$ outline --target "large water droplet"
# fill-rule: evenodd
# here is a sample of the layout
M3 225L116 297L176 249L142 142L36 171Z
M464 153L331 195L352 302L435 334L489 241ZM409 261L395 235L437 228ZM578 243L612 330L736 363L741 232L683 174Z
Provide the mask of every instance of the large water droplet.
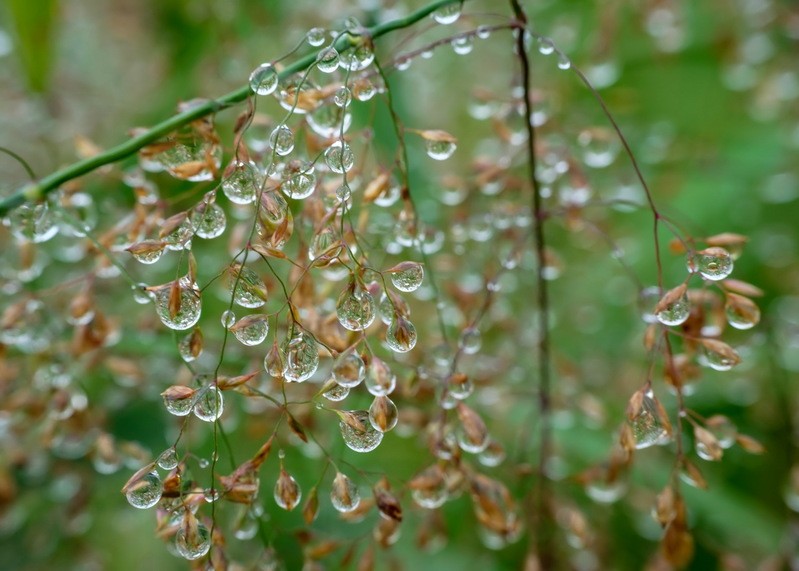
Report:
M14 237L21 241L27 241L38 243L48 241L58 233L58 226L49 206L46 202L38 204L23 204L9 214L6 221Z
M332 372L333 378L339 386L349 388L353 388L360 384L364 379L366 375L366 367L361 357L353 350L349 350L339 355L334 362Z
M657 403L652 392L647 390L643 395L639 410L628 422L632 430L636 448L641 449L649 447L668 443L671 439L671 433L668 427L664 423Z
M468 327L462 331L458 343L458 345L461 351L466 354L474 354L478 352L482 345L482 339L481 332L475 327Z
M326 36L326 29L319 27L315 27L308 31L306 35L306 39L309 45L313 47L318 47L324 44Z
M283 352L285 356L286 367L283 377L290 382L303 382L312 376L318 368L319 356L316 342L307 334L303 332L296 332L293 336L285 341L283 348Z
M264 314L254 314L243 317L230 329L242 344L249 346L254 346L260 344L266 339L269 330L268 321L268 315Z
M196 214L195 223L195 232L198 237L205 239L213 239L220 236L224 231L226 227L226 216L223 209L215 203L203 204L195 209Z
M399 290L405 292L410 292L414 291L420 287L424 278L424 270L422 264L415 264L408 268L408 269L391 273L391 283Z
M384 433L393 429L397 424L399 415L398 410L394 402L387 396L376 396L369 408L369 420L372 426L377 430Z
M356 509L360 503L360 494L357 485L348 477L341 473L337 473L334 480L330 496L333 507L338 511L342 513L350 512Z
M367 372L365 380L365 386L370 393L376 396L383 396L391 394L394 390L396 386L396 377L392 372L386 363L377 357L373 357Z
M299 486L295 479L289 474L285 470L281 469L280 475L276 483L274 490L274 499L278 506L285 510L290 511L294 509L300 502L302 494Z
M338 384L334 384L331 388L321 394L323 397L333 402L339 402L345 399L349 394L350 389L346 387L342 386Z
M656 313L656 317L659 322L668 326L675 326L684 323L690 315L690 304L687 295L683 295L679 298Z
M362 331L371 325L375 318L376 314L376 308L374 300L370 293L359 283L353 278L346 289L342 293L338 299L336 310L338 320L343 327L352 331Z
M272 131L269 138L269 143L277 155L282 156L287 156L293 151L295 146L294 135L290 128L286 124L281 124Z
M140 509L147 509L156 505L159 501L163 492L163 484L156 470L143 475L135 482L131 483L126 492L126 497L131 506Z
M386 333L386 343L391 350L398 353L404 353L410 351L415 347L417 340L417 333L414 325L408 319L398 314L392 321L389 326Z
M267 373L276 378L282 378L286 369L286 360L284 352L278 345L276 339L275 341L264 359L264 367Z
M272 94L277 88L279 81L278 74L273 65L269 63L263 63L252 71L249 77L249 81L250 89L258 95L266 96Z
M155 305L158 316L167 327L174 330L185 330L194 326L199 320L201 313L201 301L200 292L183 277L176 286L160 287L155 294ZM179 299L179 303L174 302ZM172 297L172 303L169 302Z
M336 49L332 47L321 50L317 55L317 68L324 73L331 73L338 69L339 63L339 55Z
M255 165L250 162L236 162L231 169L227 170L226 175L222 182L222 189L226 197L232 202L236 204L250 204L255 200L257 192L261 185L261 177Z
M733 272L733 261L732 257L728 251L719 247L712 247L696 252L689 264L689 269L698 273L705 279L715 281L726 279Z
M357 452L365 453L374 450L380 443L383 437L382 433L374 429L369 419L369 413L366 411L349 411L349 414L353 415L357 421L361 426L356 428L343 421L340 422L340 430L345 443L349 448Z
M461 12L461 3L457 2L453 2L440 8L432 13L432 17L438 24L447 25L454 23L459 19Z
M451 157L454 153L457 147L456 143L452 140L436 139L425 139L426 151L428 156L435 160L442 161Z
M175 537L175 546L179 555L185 559L190 560L195 560L204 556L209 552L211 544L210 533L206 526L200 522L195 522L194 525L184 526L179 529Z
M164 470L172 470L178 465L179 461L176 450L173 446L163 451L159 456L157 460L157 463L160 468Z
M289 175L283 182L280 189L290 198L300 200L308 197L315 191L316 176L309 170L307 171L300 171Z
M266 287L263 281L257 273L251 269L237 264L231 267L228 271L228 284L229 290L233 295L235 303L243 307L250 308L257 308L262 306L266 303L267 295Z
M349 144L336 141L326 149L324 154L325 162L332 172L342 174L351 170L355 162L355 158Z
M201 420L208 422L214 422L220 418L224 409L224 402L222 392L214 386L205 388L196 401L193 408L194 415Z

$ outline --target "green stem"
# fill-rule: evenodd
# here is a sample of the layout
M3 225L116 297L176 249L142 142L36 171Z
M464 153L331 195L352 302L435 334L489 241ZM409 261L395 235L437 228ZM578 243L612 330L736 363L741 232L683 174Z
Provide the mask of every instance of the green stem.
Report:
M41 200L65 182L72 180L108 164L114 163L134 154L142 148L166 136L172 132L202 117L223 110L247 99L252 93L248 84L219 98L210 100L188 110L173 116L123 143L95 156L79 161L52 173L20 189L12 195L0 201L0 217L28 201ZM446 5L463 2L461 0L437 0L404 17L368 28L364 31L366 36L375 39L395 31L409 27ZM285 67L278 75L282 81L293 74L308 68L317 61L315 51ZM354 38L347 34L342 34L335 43L335 48L340 51L352 45Z

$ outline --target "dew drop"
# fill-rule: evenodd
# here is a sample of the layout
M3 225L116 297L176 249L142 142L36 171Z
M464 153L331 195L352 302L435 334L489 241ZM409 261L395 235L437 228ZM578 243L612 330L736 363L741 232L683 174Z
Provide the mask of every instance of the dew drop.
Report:
M224 210L218 205L213 203L195 210L197 213L197 220L195 220L195 232L198 237L205 239L213 239L218 237L226 230L226 216Z
M235 303L246 308L257 308L262 306L266 303L267 295L266 287L263 281L257 273L251 269L247 267L239 265L234 265L228 271L228 288L232 295Z
M683 295L672 303L667 306L662 310L656 313L656 317L659 322L665 325L670 326L680 325L686 321L690 314L690 304L687 295Z
M261 177L254 163L250 162L236 162L231 169L226 170L226 175L222 182L222 190L226 197L233 203L243 205L254 202L257 192L261 185Z
M472 52L474 46L472 38L469 36L462 36L452 40L451 45L455 53L459 55L466 55Z
M394 402L387 396L376 396L369 408L369 420L374 429L384 433L393 429L397 424L399 416L398 410Z
M255 94L264 96L273 94L277 88L279 81L278 74L273 65L269 63L263 63L252 71L249 77L249 82L250 88Z
M761 315L758 307L754 303L747 299L746 302L737 302L733 303L729 298L724 308L727 321L732 327L741 330L746 330L750 329L759 323Z
M217 388L212 386L205 389L197 399L193 408L193 412L196 417L206 422L214 422L220 418L224 409L224 402L222 392Z
M316 178L314 174L310 172L300 171L291 175L285 180L281 186L281 190L290 198L300 200L308 197L314 192L315 188Z
M439 466L433 466L423 471L418 478L425 484L415 487L412 491L412 497L415 503L421 507L427 509L436 509L442 506L447 500L449 495L444 474Z
M226 310L222 313L220 321L224 329L229 329L235 324L236 320L235 313L231 310Z
M395 288L404 292L412 292L418 289L422 284L424 277L424 270L422 264L416 264L406 270L391 273L390 279Z
M144 305L149 303L153 301L154 295L150 292L146 290L147 285L143 283L139 283L130 287L132 291L134 300L137 304Z
M374 60L374 53L370 42L363 41L356 46L347 50L340 54L339 65L342 69L352 72L364 70L371 65Z
M490 467L495 467L501 464L505 460L506 454L503 446L498 441L491 440L486 448L478 456L478 460L482 465Z
M339 402L345 399L349 395L350 389L336 383L333 387L321 394L323 397L333 402Z
M392 372L386 363L377 357L373 357L368 369L365 381L365 385L370 394L377 396L385 396L391 394L396 387L396 377Z
M139 509L147 509L156 505L161 498L163 491L163 484L156 470L143 475L135 482L131 483L126 492L126 498L130 505Z
M489 27L484 25L482 25L477 27L476 34L477 38L482 39L487 39L491 36L491 31Z
M365 453L374 450L381 443L384 434L374 429L369 419L369 413L366 411L348 411L362 426L363 430L357 429L341 420L340 425L340 430L345 444L351 449L357 452Z
M349 350L339 355L334 362L332 371L332 375L337 384L348 389L358 386L364 379L366 375L366 367L361 357L353 350Z
M359 491L357 485L348 477L341 473L337 473L334 480L330 496L332 505L338 512L347 513L355 510L359 505L361 500Z
M432 13L432 17L437 24L446 25L452 24L457 21L461 14L461 4L458 2L454 2L442 7Z
M238 341L247 346L253 346L261 344L266 338L269 330L268 319L268 315L264 314L255 314L246 316L237 322L231 329Z
M318 367L319 357L316 343L310 336L303 332L296 332L293 336L285 341L283 347L283 351L285 358L286 367L283 375L286 381L293 382L303 382L310 378L316 371Z
M632 429L636 449L642 449L657 445L662 445L670 442L671 438L670 430L664 424L657 403L652 392L648 391L643 394L643 398L639 410L635 416L627 421Z
M7 218L6 222L15 238L20 241L29 241L35 243L45 242L53 238L58 233L58 226L49 206L46 202L38 204L23 204L10 213Z
M349 88L343 86L335 91L333 100L335 104L339 107L346 107L350 105L352 98L352 94Z
M462 331L458 342L460 350L466 354L474 354L478 352L482 345L482 337L479 329L472 327L468 327Z
M376 94L377 90L372 82L366 78L355 81L352 88L353 95L358 101L365 102L371 100Z
M326 29L319 27L315 27L308 31L306 35L306 39L309 45L313 47L319 47L324 44L326 36Z
M355 162L355 158L349 144L336 141L327 148L324 154L325 162L332 172L342 174L351 170Z
M294 135L290 128L286 124L281 124L272 131L269 138L269 143L277 155L282 156L288 156L295 148Z
M740 356L733 350L725 345L725 350L720 350L706 341L703 344L703 352L700 356L700 363L709 367L717 371L725 372L730 370L735 366L740 363Z
M320 51L317 56L317 68L324 73L331 73L338 69L339 63L339 55L336 49L332 47Z
M199 320L201 313L201 299L200 294L193 284L189 285L184 277L178 285L179 306L177 311L173 313L175 306L170 307L170 300L172 287L165 287L158 289L155 295L155 305L157 314L165 326L174 330L185 330L194 326Z
M550 38L546 37L540 37L537 39L538 47L538 51L543 55L550 55L555 52L555 47L553 42Z
M414 325L408 319L398 314L392 321L389 326L386 333L386 343L391 350L398 353L405 353L410 351L415 347L417 340L417 333Z
M456 143L451 140L446 140L426 139L425 143L427 155L434 160L442 161L451 157L454 153L457 147Z
M286 359L283 350L278 346L277 341L275 341L264 359L264 367L267 373L274 378L282 378L286 369Z
M179 529L175 537L175 546L179 555L185 559L190 560L195 560L204 556L209 552L211 544L210 533L206 526L200 522L196 522L195 525L183 526Z
M159 456L157 460L157 463L160 468L166 470L172 470L177 467L179 461L176 450L173 446L163 451Z
M352 122L352 115L344 108L334 105L324 105L307 115L307 123L313 132L325 139L337 137L349 130Z
M192 394L184 398L171 398L166 395L164 397L164 403L167 410L172 415L180 417L190 414L194 405L196 400L196 394Z
M336 307L336 312L339 323L345 328L351 331L361 331L369 327L374 321L376 314L376 308L374 300L370 293L359 283L354 278L350 280L348 287L341 294L338 299Z
M557 65L559 69L564 70L569 70L572 64L570 58L564 54L559 54Z
M700 274L705 280L717 281L725 279L733 272L733 261L732 257L728 251L719 247L712 247L697 252L693 257L689 263L689 269Z
M296 480L282 468L280 474L275 486L273 496L278 506L285 510L290 511L294 509L300 502L302 495L300 488Z

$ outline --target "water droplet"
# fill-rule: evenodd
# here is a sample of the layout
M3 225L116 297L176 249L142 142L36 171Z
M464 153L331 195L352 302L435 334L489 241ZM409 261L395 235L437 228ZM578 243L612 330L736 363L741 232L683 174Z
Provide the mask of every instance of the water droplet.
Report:
M503 446L498 441L491 440L486 448L478 455L478 460L483 466L494 467L499 465L504 461L506 454Z
M659 322L653 310L660 298L660 289L656 286L650 286L641 290L638 300L638 306L643 322L651 324Z
M352 94L349 88L342 86L336 90L333 100L335 104L339 107L346 107L350 105L352 98Z
M468 327L462 331L458 342L460 350L466 354L474 354L478 352L482 345L482 337L479 329L472 327Z
M417 340L417 333L414 325L407 319L401 315L396 315L388 327L386 334L386 343L391 350L398 353L404 353L410 351L415 347Z
M196 214L195 225L195 232L198 237L205 239L213 239L218 237L223 233L226 228L226 216L224 211L218 204L212 203L210 204L203 204L195 209Z
M362 429L357 429L343 421L340 422L340 430L345 444L351 449L357 452L365 453L373 450L381 443L384 434L374 429L369 420L369 413L366 411L349 411L349 414L353 415Z
M163 451L159 456L157 460L157 463L160 468L166 470L172 470L178 465L179 461L176 450L173 446Z
M457 373L450 376L447 386L447 393L454 399L459 400L463 400L469 397L472 393L474 389L474 385L470 378L466 375ZM449 408L454 408L456 403L455 403Z
M384 433L393 429L396 425L398 421L398 410L394 402L387 396L376 396L369 408L369 420L372 426L377 430Z
M332 375L337 384L346 388L353 388L360 384L364 379L366 375L366 368L362 358L352 349L340 354L333 363Z
M697 252L692 258L689 263L689 271L697 272L705 279L715 281L726 279L733 272L733 261L732 257L728 251L719 247L712 247Z
M454 23L459 19L461 12L461 4L457 2L453 2L440 8L432 13L432 17L437 24L446 25Z
M370 66L374 60L374 54L370 41L363 41L356 46L347 50L340 54L339 65L342 69L353 72L363 70Z
M222 313L220 321L224 329L229 329L235 324L236 320L235 313L231 310L226 310Z
M416 504L425 509L436 509L442 506L447 500L449 496L446 483L446 479L442 469L436 465L428 468L412 480L412 497ZM414 485L414 481L419 483Z
M278 74L273 65L269 63L263 63L252 71L249 77L249 81L250 89L255 93L262 96L271 95L277 88L279 81Z
M203 498L206 503L213 503L219 500L220 496L219 490L214 488L205 488L203 491Z
M309 45L313 47L319 47L324 44L326 37L326 29L319 27L315 27L308 31L306 35L306 39Z
M196 393L192 392L185 397L179 398L171 396L165 394L163 398L166 409L172 415L181 417L190 414L195 403L196 397Z
M192 332L182 337L178 345L179 354L184 361L188 363L194 361L202 352L202 336L197 329Z
M400 71L405 71L410 68L412 61L410 57L401 57L396 60L395 65L396 70L402 72Z
M340 141L336 141L326 149L324 154L325 162L332 172L342 174L351 170L354 165L355 159L354 155L349 145Z
M627 490L627 484L623 479L619 478L609 482L602 478L601 479L593 480L586 484L585 490L587 495L595 502L605 504L613 503L619 500Z
M745 298L745 302L731 302L732 295L728 293L728 299L725 308L725 313L728 323L733 327L740 330L745 330L750 329L759 323L761 314L759 309L755 303Z
M345 399L349 395L350 389L338 384L336 384L328 390L321 394L323 397L333 402L339 402Z
M336 307L336 312L339 323L345 328L351 331L361 331L369 327L374 321L376 314L376 309L374 300L370 293L353 277L349 283L347 288L342 292L338 299Z
M364 78L357 80L353 83L352 90L353 95L358 101L365 102L371 100L377 92L377 90L373 83L368 78Z
M175 537L175 546L179 555L185 559L190 560L195 560L204 556L209 552L211 544L210 533L206 526L200 522L196 522L196 517L193 525L184 525L178 531Z
M284 124L280 124L271 133L269 139L269 143L277 155L282 156L287 156L293 151L295 146L294 135L290 128Z
M442 161L451 157L454 153L457 147L456 143L451 140L429 138L425 140L427 156L435 160Z
M266 303L267 295L266 287L263 281L257 273L250 268L237 264L232 266L228 270L228 288L232 295L235 303L243 307L250 308L257 308L262 306Z
M422 264L414 264L413 266L405 270L395 272L391 273L390 279L395 288L404 292L412 292L418 289L422 284L424 277L424 270Z
M339 63L339 55L336 49L332 47L330 47L320 51L317 56L317 68L324 73L331 73L338 69Z
M134 301L138 304L142 305L150 303L154 298L153 294L145 289L147 285L143 283L139 283L130 287L133 293Z
M126 497L131 506L140 509L147 509L156 505L161 498L163 491L163 484L156 470L143 475L137 480L130 484L126 492Z
M261 344L266 338L269 330L268 319L268 315L264 314L252 314L244 317L235 324L231 329L237 339L243 344L247 346L253 346Z
M283 351L285 358L286 367L283 375L286 381L293 382L303 382L310 378L316 371L318 367L319 358L317 346L316 342L306 333L298 331L283 343Z
M354 510L359 506L361 498L357 485L348 477L341 473L337 473L332 486L330 496L333 507L338 511L342 513L350 512Z
M323 105L308 115L307 119L307 123L314 133L325 139L340 137L342 133L346 133L350 128L352 121L352 115L344 108L334 105Z
M740 356L732 348L725 344L720 342L708 339L704 339L702 344L703 352L700 356L699 360L700 364L707 366L715 370L723 372L731 370L735 366L740 363Z
M51 239L58 233L58 226L49 206L46 202L37 204L23 204L11 212L5 221L16 239L20 241L29 241L35 243L41 243Z
M294 509L300 502L302 495L300 488L296 480L282 468L274 489L274 499L278 506L285 510L290 511Z
M557 65L559 69L563 70L567 70L571 68L571 61L567 55L561 53L559 55Z
M582 149L582 158L584 163L590 167L595 168L605 168L612 164L618 154L620 147L620 143L611 130L594 128L583 130L578 136L578 143Z
M222 392L214 386L210 386L203 390L203 391L197 399L194 405L193 410L194 415L201 420L208 422L214 422L220 418L224 409L224 402Z
M394 390L396 386L396 377L385 362L376 357L373 357L368 369L365 381L365 386L370 393L375 396L383 396L391 394Z
M276 378L282 378L286 369L286 359L282 349L278 345L276 339L264 359L264 367L267 373Z
M484 25L482 25L477 27L476 34L477 38L482 39L487 39L491 36L491 31L489 27Z
M466 55L470 53L473 49L473 39L469 36L463 36L455 38L451 41L451 45L455 53L459 55Z
M639 410L633 417L627 420L632 429L636 449L642 449L657 445L662 445L671 441L671 433L669 427L664 424L656 399L651 391L646 391L643 395Z
M656 312L656 317L659 322L665 325L670 326L680 325L686 321L690 314L690 304L687 295L683 294L680 298L669 304L663 310Z
M550 55L555 52L555 47L553 42L550 38L546 37L539 37L537 40L539 52L543 55Z
M289 175L283 182L280 189L290 198L300 200L306 198L312 194L315 189L316 177L312 172L299 170Z
M255 165L250 162L236 162L232 167L226 170L225 177L222 182L222 189L225 195L231 202L242 205L254 202L258 190L261 186L261 177Z
M193 284L189 284L187 278L182 278L177 285L162 287L155 292L155 305L157 314L166 327L175 330L185 330L194 326L199 320L201 313L201 300L200 293ZM171 304L169 298L173 299ZM178 299L179 303L174 302Z
M246 541L252 539L257 535L259 527L257 518L251 509L246 509L241 516L237 518L234 530L234 534L235 538L241 541ZM263 567L259 567L260 570Z

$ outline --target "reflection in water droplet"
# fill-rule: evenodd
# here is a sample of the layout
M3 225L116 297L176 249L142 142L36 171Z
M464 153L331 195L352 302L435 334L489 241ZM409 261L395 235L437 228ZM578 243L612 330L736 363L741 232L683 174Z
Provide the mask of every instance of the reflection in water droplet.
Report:
M126 497L131 506L140 509L147 509L156 505L159 501L163 492L163 485L159 476L155 470L144 475L135 482L131 484L129 488L126 492Z
M340 423L340 430L345 443L349 448L357 452L365 453L374 450L380 443L383 437L382 433L374 429L369 419L369 413L366 411L350 411L362 425L363 430L359 430L342 421Z

